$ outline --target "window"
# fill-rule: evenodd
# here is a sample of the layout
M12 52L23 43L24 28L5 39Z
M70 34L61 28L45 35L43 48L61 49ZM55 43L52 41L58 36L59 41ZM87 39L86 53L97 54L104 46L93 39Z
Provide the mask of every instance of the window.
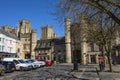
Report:
M1 50L1 44L0 46L0 52Z
M12 47L10 47L10 53L12 51Z
M10 44L12 44L12 40L10 40Z
M89 43L88 50L90 52L94 52L94 43Z
M94 52L94 43L90 43L91 51L92 52Z
M4 43L5 38L4 37L2 42Z
M30 39L27 40L30 41Z
M0 38L0 43L1 41L1 36Z
M20 63L16 60L14 60L12 61L16 64L18 64Z
M19 47L18 49L18 53L20 53L21 52Z
M27 41L27 39L24 40Z
M50 59L48 55L47 60L49 60Z
M4 51L4 46L2 46L2 51Z

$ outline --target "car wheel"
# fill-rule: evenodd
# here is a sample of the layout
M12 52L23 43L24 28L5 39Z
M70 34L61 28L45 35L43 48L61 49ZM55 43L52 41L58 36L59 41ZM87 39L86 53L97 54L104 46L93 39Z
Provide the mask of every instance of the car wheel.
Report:
M4 75L5 73L4 69L1 73L1 75Z
M23 71L23 67L20 67L20 71Z
M32 68L33 69L34 69L33 65Z

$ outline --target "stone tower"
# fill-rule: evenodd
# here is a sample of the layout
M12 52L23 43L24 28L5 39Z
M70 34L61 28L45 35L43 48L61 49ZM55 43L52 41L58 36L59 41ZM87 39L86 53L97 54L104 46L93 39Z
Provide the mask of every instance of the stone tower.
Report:
M66 53L66 61L67 63L71 63L71 44L70 31L71 21L68 17L66 20L65 18L65 39Z
M17 36L20 37L20 34L29 33L31 33L31 29L30 22L25 20L22 20L18 22L17 32Z
M56 38L58 36L54 33L53 32L53 27L51 26L45 25L47 26L43 26L41 29L41 31L42 37L41 35L42 38L40 39L49 39Z
M30 50L31 54L31 58L34 59L35 59L35 54L34 50L36 46L37 38L36 34L36 30L32 30L31 33L31 38L32 36L31 43L31 52Z
M22 41L23 47L23 51L24 55L23 58L31 58L32 57L33 58L34 57L33 52L34 54L33 49L36 44L36 31L31 29L31 27L30 22L25 20L22 20L18 22L18 26L16 32L17 30L16 34L17 32L17 37Z

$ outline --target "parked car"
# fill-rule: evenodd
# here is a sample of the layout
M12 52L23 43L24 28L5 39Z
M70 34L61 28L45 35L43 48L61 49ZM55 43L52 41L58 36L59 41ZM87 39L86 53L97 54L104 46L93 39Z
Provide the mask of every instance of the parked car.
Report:
M45 61L46 66L52 66L53 63L50 61Z
M37 60L40 62L44 62L46 66L52 66L53 63L51 61L41 60Z
M0 75L4 75L5 71L5 69L4 65L0 64Z
M33 59L28 60L39 65L39 67L45 66L45 62L38 61Z
M4 65L5 69L5 72L11 72L15 71L15 65L13 61L0 61L0 64Z
M17 70L22 70L20 71L27 70L31 70L32 69L32 65L29 64L25 62L20 58L4 58L3 61L13 61L15 63L16 69Z
M35 69L39 67L39 65L35 63L34 63L28 59L24 59L25 62L31 65L32 65L32 69Z

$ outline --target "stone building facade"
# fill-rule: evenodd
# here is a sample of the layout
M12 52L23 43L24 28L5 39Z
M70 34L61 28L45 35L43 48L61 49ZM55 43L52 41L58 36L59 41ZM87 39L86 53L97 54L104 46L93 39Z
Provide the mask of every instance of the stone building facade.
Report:
M36 54L36 58L40 60L56 61L59 62L65 62L65 38L63 37L57 37L55 33L53 31L53 27L47 25L47 26L42 27L41 30L41 34L42 36L40 40L37 40L37 44L35 50Z
M64 26L66 27L70 27L70 29L68 32L68 30L64 30L66 31L66 34L68 34L69 32L70 31L70 37L69 35L66 35L64 36L71 39L71 42L70 39L68 43L67 40L65 39L67 44L66 45L66 57L69 56L71 56L71 62L73 62L74 57L76 57L78 62L82 63L80 64L94 63L98 63L98 55L100 54L99 47L99 46L94 43L87 42L89 41L87 39L86 41L85 35L86 37L85 31L86 29L89 25L85 18L86 17L81 17L81 19L80 23L74 23L70 24L70 20L68 18L67 21L68 19L67 23L64 24L68 24ZM74 51L75 49L76 53L74 53ZM67 43L68 44L70 45L68 47ZM69 49L71 46L71 50ZM69 53L69 54L67 53L68 51ZM75 54L76 56L73 55Z
M71 57L72 62L74 57L76 57L72 54L74 54L73 51L76 50L76 53L77 61L81 63L82 64L95 63L99 63L98 59L101 55L101 51L100 50L99 45L98 45L95 43L91 42L85 38L86 36L85 32L87 28L87 27L91 26L89 24L90 23L85 16L82 16L81 19L80 23L72 23L71 25L70 22L69 21L66 23L64 24L70 24L70 25L68 26L68 25L64 25L66 26L64 27L70 26L70 35L69 37L66 35L64 36L72 39L71 40L71 46L70 44L71 48L71 54L68 55L71 56ZM120 35L119 30L116 34L116 37L114 41L113 39L112 46L112 51L111 49L112 56L112 60L114 61L115 59L116 63L120 63ZM105 60L107 64L108 62L107 55L106 57L105 55ZM68 54L67 52L70 52L70 50L67 49L67 48L69 48L70 47L66 47L66 49L67 50L66 53L67 54ZM66 30L66 33L69 33L69 31ZM104 54L106 55L106 53L104 50ZM95 26L94 23L92 26Z
M34 60L35 56L35 52L34 51L36 44L37 39L36 34L36 30L32 30L31 27L31 25L29 21L25 20L22 20L18 22L18 26L16 30L16 34L18 38L19 38L23 45L23 54L24 52L23 58L33 58Z
M11 26L1 26L1 29L8 32L16 35L16 30Z
M66 62L66 58L65 55L66 57L65 50L65 38L64 37L61 37L57 38L43 40L38 40L37 43L35 50L36 54L36 59L42 60L53 61L59 62L63 63L61 62Z

